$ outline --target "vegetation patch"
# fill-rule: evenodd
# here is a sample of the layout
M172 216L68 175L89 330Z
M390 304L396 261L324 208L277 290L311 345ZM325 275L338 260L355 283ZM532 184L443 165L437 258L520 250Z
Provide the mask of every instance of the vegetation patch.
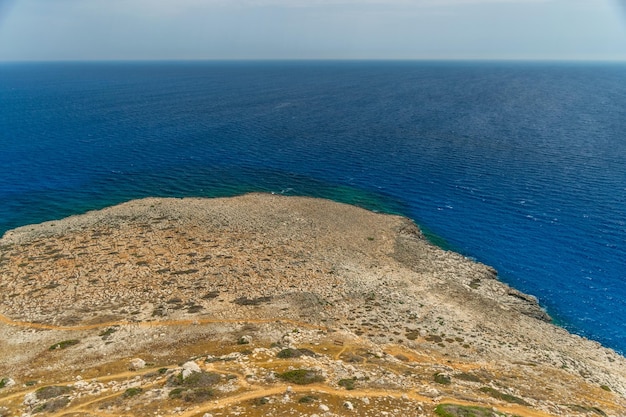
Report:
M491 409L482 407L472 406L466 406L451 404L439 404L435 409L435 414L440 417L483 417L504 416L504 414L499 413L495 412Z
M218 297L220 293L219 291L211 291L202 296L201 298L206 300L213 299Z
M246 297L240 297L232 301L236 304L244 306L255 306L259 305L263 303L266 303L271 301L272 297L259 297L251 299L250 299Z
M478 377L472 374L466 373L459 373L461 374L454 375L454 378L465 381L472 382L477 382L479 383L483 381Z
M65 396L65 397L56 398L41 405L40 405L33 410L35 413L42 412L46 412L51 413L57 411L66 406L70 401L69 397Z
M260 406L268 404L270 401L271 400L267 397L259 397L261 398L257 398L252 401L252 404L256 406Z
M35 392L37 399L41 400L54 398L69 393L73 388L66 386L45 386L47 387L42 387L36 390Z
M201 371L202 372L194 372L187 376L188 377L183 379L182 372L175 376L171 376L168 380L168 385L173 386L183 386L189 388L194 388L209 387L214 385L220 381L221 375L217 373Z
M451 377L445 374L440 373L436 373L433 377L434 381L439 384L446 385L450 385L452 381L451 382Z
M487 386L480 388L480 391L489 395L494 398L507 402L527 406L531 405L524 400L518 397L509 394L503 393L493 388Z
M287 348L288 349L284 349L277 353L277 358L287 359L292 358L297 358L303 355L301 351L297 349Z
M409 340L415 340L419 337L420 333L419 330L408 330L406 333L405 337Z
M6 385L9 381L9 379L7 378L4 378L0 379L0 389L5 387Z
M214 396L214 391L210 388L221 380L221 375L216 373L202 371L192 373L184 379L181 373L168 379L168 385L177 387L169 392L169 397L173 399L181 399L186 402L203 402L209 400Z
M169 273L172 275L182 275L191 274L199 272L199 270L197 269L187 269L189 270L185 270L173 271Z
M73 339L69 340L67 340L56 343L49 347L50 352L51 351L60 349L64 349L75 345L79 343L79 340Z
M338 385L345 388L347 390L354 390L355 388L355 386L356 378L349 378L345 379L341 379L338 381Z
M143 392L142 388L137 387L135 388L130 388L126 389L123 395L126 398L130 398L138 395L142 393Z
M278 377L284 381L300 385L305 385L324 381L324 377L318 372L313 370L301 369L297 369L278 374Z
M425 340L435 343L441 343L443 340L443 338L437 335L430 335L426 337L425 336Z
M187 312L190 313L196 313L202 310L204 308L200 305L192 305L188 307Z
M298 400L299 403L306 404L312 403L318 400L319 399L317 396L311 395L305 395Z
M99 334L100 337L104 340L108 339L110 336L118 330L118 326L114 326L108 328L104 331Z
M607 417L607 414L602 410L596 407L588 407L580 405L572 404L568 404L567 407L574 411L582 413L587 413L591 412L601 416L603 417Z
M169 392L169 397L173 399L180 399L186 402L191 402L195 403L204 402L213 398L214 394L213 390L205 387L206 388L195 388L193 389L177 388Z

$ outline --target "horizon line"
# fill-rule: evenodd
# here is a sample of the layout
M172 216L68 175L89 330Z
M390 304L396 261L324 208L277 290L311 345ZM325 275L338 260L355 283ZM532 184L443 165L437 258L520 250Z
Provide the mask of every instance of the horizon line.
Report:
M139 62L152 63L203 62L465 62L506 63L510 62L529 63L626 63L626 58L609 58L599 59L577 58L480 58L475 58L141 58L131 59L123 58L119 59L115 58L95 59L42 59L6 60L0 59L0 64L41 63L135 63Z

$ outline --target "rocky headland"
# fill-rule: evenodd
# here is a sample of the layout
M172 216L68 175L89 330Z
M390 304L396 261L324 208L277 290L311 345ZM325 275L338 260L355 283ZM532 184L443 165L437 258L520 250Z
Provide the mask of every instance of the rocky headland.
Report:
M0 416L52 415L57 416L289 416L626 416L626 358L552 324L535 299L500 282L492 268L429 244L410 220L324 200L260 194L221 199L144 199L57 221L14 229L0 239Z

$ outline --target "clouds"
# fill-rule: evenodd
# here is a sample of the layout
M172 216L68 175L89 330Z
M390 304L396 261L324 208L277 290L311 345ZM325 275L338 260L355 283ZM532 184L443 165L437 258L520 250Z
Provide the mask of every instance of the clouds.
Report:
M484 58L489 59L607 59L626 58L626 31L612 0L53 0L18 0L4 21L0 20L0 60L49 59L297 59L301 58L456 59Z

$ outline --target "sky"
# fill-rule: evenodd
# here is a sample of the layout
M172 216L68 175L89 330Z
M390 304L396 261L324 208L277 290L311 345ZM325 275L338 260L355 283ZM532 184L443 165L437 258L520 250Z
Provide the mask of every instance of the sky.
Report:
M0 0L0 61L129 60L278 59L434 59L541 60L626 60L626 0Z

